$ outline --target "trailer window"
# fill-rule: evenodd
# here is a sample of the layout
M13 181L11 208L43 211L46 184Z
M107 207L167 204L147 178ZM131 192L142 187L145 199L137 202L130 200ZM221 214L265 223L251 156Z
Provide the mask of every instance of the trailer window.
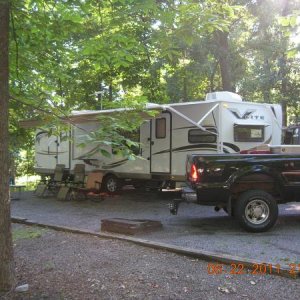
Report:
M254 125L235 125L234 128L234 141L237 142L260 142L264 141L264 126Z
M156 119L156 137L157 139L161 139L166 137L166 119L164 118L160 118Z
M188 133L188 139L189 143L215 143L217 140L217 135L209 132L208 131L204 131L200 129L190 129ZM207 129L212 132L216 132L216 130L211 128L212 129Z

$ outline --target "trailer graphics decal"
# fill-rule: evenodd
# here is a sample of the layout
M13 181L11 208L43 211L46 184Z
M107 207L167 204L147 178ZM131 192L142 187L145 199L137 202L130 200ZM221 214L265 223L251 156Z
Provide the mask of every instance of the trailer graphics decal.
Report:
M202 143L200 144L188 145L172 149L172 152L180 152L191 151L209 149L213 149L213 150L217 149L217 145L215 144L206 143ZM240 148L239 147L235 145L230 143L224 142L223 145L235 151L235 152L239 152L240 150ZM171 152L170 151L168 148L167 150L163 150L152 154L153 155L157 155L167 153ZM227 151L224 147L223 149L225 153L228 153L228 149Z
M247 109L243 114L238 110L240 109L234 108L229 108L229 110L236 118L241 120L244 119L262 120L264 120L264 116L262 115L257 115L259 114L253 115L256 110L257 109Z
M40 144L41 139L46 136L48 136L48 132L46 131L42 131L37 134L36 135L35 139L36 143Z
M257 110L252 109L248 109L243 113L245 114L241 114L241 112L236 108L230 108L229 111L238 119L248 119L250 115L256 111Z
M40 155L55 155L67 153L67 151L54 151L56 152L52 151L49 151L45 152L47 151L43 152L37 151L36 153Z
M84 154L80 156L79 156L75 158L79 160L83 159L91 157L91 156L97 152L97 150L101 149L100 148L98 144L97 146L96 146Z
M107 169L114 168L118 167L124 164L129 160L127 159L123 159L123 160L116 162L103 166L102 167L103 169Z

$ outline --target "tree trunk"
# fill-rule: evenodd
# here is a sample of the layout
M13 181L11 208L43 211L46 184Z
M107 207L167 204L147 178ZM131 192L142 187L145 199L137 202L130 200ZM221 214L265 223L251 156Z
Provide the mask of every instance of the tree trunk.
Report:
M279 61L279 73L281 77L281 88L280 88L282 100L281 99L282 113L282 125L285 126L287 125L287 102L288 96L287 94L288 90L287 85L288 87L288 76L287 78L288 72L288 68L287 57L286 52L288 48L288 44L287 39L284 35L285 34L281 33L284 45L284 50ZM281 15L283 16L281 17L286 17L288 14L289 7L288 6L288 2L287 0L284 4Z
M282 78L280 92L281 90L281 94L282 100L281 98L282 114L282 124L283 126L287 126L287 107L288 109L287 100L287 82L288 84L286 67L287 63L286 61L286 57L283 53L283 55L282 59L284 66L281 67Z
M230 61L230 56L228 40L228 32L217 31L215 35L216 39L217 49L217 54L220 66L222 82L222 87L224 91L234 91L234 89L232 81L232 73Z
M8 52L9 20L9 0L0 0L0 112L1 116L0 121L0 168L1 172L0 189L0 291L9 291L14 285L14 271L13 252L11 232L10 211L9 184L9 166L8 143L8 110L9 88L8 81L9 75Z
M188 102L188 96L187 81L187 77L186 72L184 69L183 80L183 102Z
M266 79L266 81L263 87L263 98L265 103L271 103L271 97L270 99L271 92L270 94L270 89L271 83L270 85L271 70L268 58L266 57L265 56L263 65L264 75L269 79Z
M113 100L113 87L112 80L109 85L109 101L112 102Z

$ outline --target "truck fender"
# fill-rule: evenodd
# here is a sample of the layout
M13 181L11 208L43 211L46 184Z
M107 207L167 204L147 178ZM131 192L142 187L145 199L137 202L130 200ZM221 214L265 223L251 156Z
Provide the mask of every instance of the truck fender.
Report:
M282 186L283 188L283 182L281 177L279 173L268 167L263 165L255 165L251 166L248 166L233 173L226 182L226 184L229 190L240 178L255 174L260 174L268 176L274 180L275 185L279 187L280 191Z

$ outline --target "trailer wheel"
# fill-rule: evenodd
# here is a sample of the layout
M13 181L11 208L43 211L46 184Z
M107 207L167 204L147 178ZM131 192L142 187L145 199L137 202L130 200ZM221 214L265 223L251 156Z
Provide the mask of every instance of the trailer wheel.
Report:
M264 191L260 190L250 190L243 193L236 202L235 215L241 226L248 231L253 232L262 232L266 231L272 227L276 222L278 215L278 206L274 198L268 193Z
M102 183L103 190L110 193L113 193L117 192L120 188L120 183L118 179L115 175L107 175L104 179Z

